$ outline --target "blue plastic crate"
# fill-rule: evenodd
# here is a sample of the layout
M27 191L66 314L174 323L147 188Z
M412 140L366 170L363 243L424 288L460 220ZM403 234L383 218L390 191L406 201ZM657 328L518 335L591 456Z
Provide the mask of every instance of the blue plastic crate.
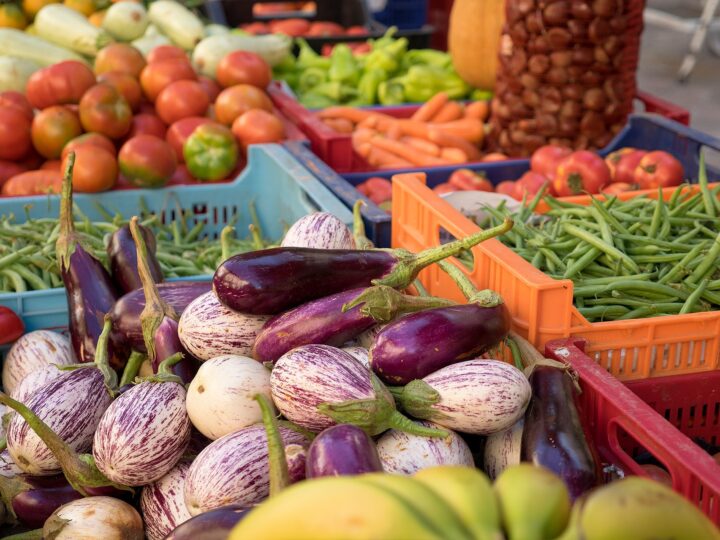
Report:
M454 169L467 168L483 174L495 185L504 180L516 180L529 169L529 160L525 159L463 165L448 167L417 168L398 170L388 170L358 173L343 173L339 175L301 143L287 143L286 147L305 167L309 169L351 209L357 199L362 199L367 203L362 212L369 238L379 247L389 247L391 220L389 215L357 191L354 187L372 177L380 176L389 179L396 174L410 172L425 172L427 176L427 186L433 187L446 181ZM637 114L631 116L628 123L606 148L598 152L603 156L624 147L633 147L650 150L663 150L670 153L682 162L688 177L696 182L700 150L704 148L710 164L707 169L710 181L720 181L720 168L712 165L720 159L720 139L654 114Z
M386 0L385 7L380 11L373 11L372 16L378 21L387 26L395 26L401 29L417 29L422 27L427 23L428 13L428 0Z
M194 223L206 222L206 232L216 238L225 225L237 216L236 231L247 231L251 222L250 203L254 204L264 236L273 240L280 239L286 227L304 215L317 211L329 211L351 227L353 214L318 180L280 145L260 145L249 148L248 165L233 183L182 186L167 189L114 191L96 195L76 194L74 203L92 220L103 220L98 204L112 214L119 213L128 218L139 213L141 199L150 213L159 213L164 220L172 220L181 210L194 213ZM67 303L64 288L0 294L0 305L9 307L22 317L28 330L67 326ZM30 217L37 218L59 215L59 196L0 199L0 215L24 216L27 206Z

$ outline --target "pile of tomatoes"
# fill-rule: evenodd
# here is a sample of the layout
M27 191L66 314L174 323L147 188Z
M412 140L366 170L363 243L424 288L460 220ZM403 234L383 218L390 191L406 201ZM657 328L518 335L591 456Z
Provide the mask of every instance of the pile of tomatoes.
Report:
M266 22L259 22L247 23L240 25L240 29L254 35L260 35L272 33L281 33L293 37L322 37L341 36L345 35L350 36L356 35L364 36L368 34L368 29L362 25L344 27L334 22L324 21L311 21L301 18L285 18L281 19L277 19Z
M39 70L29 80L24 94L9 92L0 93L0 194L7 196L29 195L59 191L64 163L72 150L75 154L73 185L77 192L101 192L117 187L157 187L201 181L218 181L236 176L247 146L254 143L277 142L285 137L285 124L275 113L271 100L264 90L271 80L271 69L259 55L239 50L229 54L219 63L216 80L197 74L183 49L166 45L155 48L146 59L130 45L117 43L100 50L92 69L82 62L66 61Z

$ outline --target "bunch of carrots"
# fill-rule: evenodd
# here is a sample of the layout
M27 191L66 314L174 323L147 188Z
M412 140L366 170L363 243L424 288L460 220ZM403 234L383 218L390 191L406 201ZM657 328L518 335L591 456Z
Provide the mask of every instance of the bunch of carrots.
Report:
M352 133L353 149L371 165L378 169L389 169L451 165L484 160L481 149L485 133L485 123L489 110L489 102L481 101L464 104L449 100L447 93L440 92L418 108L410 118L398 118L376 111L343 106L329 107L317 114L325 124L339 132Z

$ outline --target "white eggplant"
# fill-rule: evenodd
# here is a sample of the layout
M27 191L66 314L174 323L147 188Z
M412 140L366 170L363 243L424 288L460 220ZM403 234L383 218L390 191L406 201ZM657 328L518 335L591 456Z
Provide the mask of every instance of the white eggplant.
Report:
M131 2L118 2L110 5L107 10L103 19L102 26L110 35L116 39L123 41L130 41L141 38L144 34L147 28L149 21L146 9L141 3Z
M186 462L181 461L163 477L152 483L143 487L140 503L148 540L162 540L175 528L192 517L188 510L184 500L184 484L190 464Z
M96 496L79 499L66 504L57 509L44 524L42 532L43 538L57 540L144 540L143 523L141 518L137 511L129 504L116 498L103 496Z
M296 221L290 228L281 243L281 247L300 247L326 249L355 249L356 245L351 231L342 221L332 214L325 212L317 212L305 216Z
M59 333L47 330L37 330L26 334L21 337L13 344L4 361L2 372L2 383L4 391L11 395L18 384L28 374L52 364L61 365L72 365L75 361L72 345L69 338Z
M16 91L24 94L27 82L33 73L39 70L42 66L32 60L2 55L2 50L0 47L0 91Z
M524 424L524 420L521 419L509 428L492 434L488 436L485 443L483 465L485 471L492 480L496 479L506 468L519 464L521 460L521 443Z
M157 0L149 4L148 16L150 21L154 25L176 45L187 50L191 50L204 38L204 27L201 20L191 11L181 3L170 0Z
M34 26L38 36L72 51L88 56L94 57L100 49L113 41L110 35L102 29L91 24L86 17L79 12L62 4L46 4L39 10L34 20Z
M234 34L227 34L223 35L214 35L206 37L193 49L192 62L197 71L204 75L215 78L218 64L228 54L234 51L241 50L253 52L259 55L272 67L278 64L289 54L292 47L292 40L286 36L278 34L259 36L246 36Z
M33 396L36 391L44 386L51 381L61 376L65 372L61 370L55 365L48 365L40 369L33 371L25 376L9 395L14 399L22 403L26 403Z

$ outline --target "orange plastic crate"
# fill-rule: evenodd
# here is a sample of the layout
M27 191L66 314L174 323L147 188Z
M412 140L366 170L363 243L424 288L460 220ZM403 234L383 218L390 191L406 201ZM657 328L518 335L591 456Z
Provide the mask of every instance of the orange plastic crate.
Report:
M474 266L471 272L458 265L473 281L477 287L493 289L502 295L513 318L513 328L539 348L551 340L577 336L587 339L586 353L622 381L709 371L720 368L720 311L606 322L589 323L573 305L573 284L571 280L556 280L538 270L498 240L491 240L473 248ZM446 231L457 238L479 231L475 224L425 186L425 174L398 174L393 177L392 246L417 251L439 244L441 232ZM420 273L420 279L431 294L460 301L464 299L455 283L435 265ZM623 193L623 199L645 194L657 197L657 191ZM589 205L590 197L574 197L566 200ZM663 191L663 198L669 198L673 189ZM698 186L688 186L689 191L698 190Z

